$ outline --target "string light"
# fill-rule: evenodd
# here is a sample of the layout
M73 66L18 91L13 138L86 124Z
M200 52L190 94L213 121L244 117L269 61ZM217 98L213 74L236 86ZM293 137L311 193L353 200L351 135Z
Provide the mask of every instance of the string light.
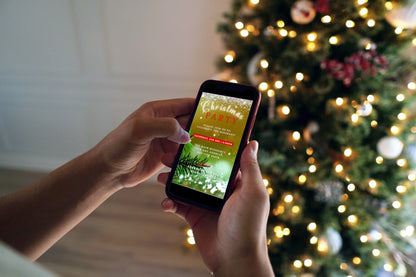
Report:
M236 22L235 25L236 29L240 30L244 28L244 23L240 21Z
M385 4L385 8L388 10L392 10L393 9L393 5L391 1L386 1Z
M336 163L335 170L338 174L339 173L340 173L344 170L343 165L338 163L337 165Z
M392 207L396 209L400 209L402 205L400 201L397 200L392 202Z
M310 245L311 243L313 245L318 243L318 237L314 236L313 235L310 239L309 243L310 241Z
M283 86L283 82L279 80L275 82L274 85L277 89L281 89Z
M293 195L289 194L287 194L284 198L284 202L287 203L291 203L293 200Z
M400 194L402 194L406 192L407 190L407 188L406 187L402 185L398 185L396 188L396 191Z
M390 130L393 135L397 135L400 131L399 127L398 127L395 125L393 125L390 129Z
M296 79L297 81L301 81L305 78L304 77L303 73L299 72L297 73L296 74Z
M412 43L415 47L416 45L416 39L415 37L412 41Z
M373 179L371 180L370 180L368 184L370 188L374 189L375 188L377 187L377 182Z
M275 91L271 89L270 88L267 92L267 93L269 97L273 97L275 95Z
M320 252L325 252L325 253L327 252L329 247L327 242L323 240L318 240L317 250Z
M339 205L337 209L339 213L344 213L346 210L346 206L344 205Z
M354 257L352 260L352 262L356 265L362 264L361 263L361 258L357 257Z
M416 179L416 174L412 173L409 173L408 176L408 180L411 181L415 181Z
M381 251L378 249L373 249L372 252L373 256L377 257L381 255Z
M347 157L351 157L352 153L352 149L350 148L346 148L344 151L344 156Z
M384 160L385 159L381 156L377 156L376 159L376 163L378 164L382 164Z
M298 182L301 184L304 184L307 180L306 176L302 174L302 176L301 174L298 178Z
M349 28L353 28L355 26L355 22L351 20L347 20L346 23L346 27Z
M368 241L368 236L367 235L364 235L360 236L360 241L363 243L367 243Z
M416 83L414 82L409 82L407 86L409 90L415 90L416 88Z
M357 4L359 5L363 5L367 3L369 1L367 0L357 0Z
M347 186L347 190L351 192L355 190L355 188L356 188L354 184L351 183Z
M313 263L311 259L305 259L303 264L304 264L305 267L311 267Z
M231 79L230 81L229 79L229 82L233 83L237 83L239 82L235 79Z
M288 31L287 30L282 28L282 29L279 30L279 34L283 37L289 36L288 35Z
M243 28L240 32L240 36L244 38L248 37L249 33L248 30L244 29Z
M250 3L254 5L255 5L259 4L259 0L250 0Z
M188 244L191 245L195 245L196 241L195 243L195 240L192 229L188 229L186 233L188 237L187 240Z
M297 214L300 212L300 207L296 205L292 207L292 213Z
M309 172L311 173L315 173L317 169L315 165L310 165L309 168Z
M268 89L268 85L267 82L261 82L258 87L259 87L260 90L265 91Z
M265 187L269 186L269 180L267 179L263 179L263 184L264 182Z
M348 222L352 225L355 225L358 221L358 219L356 215L351 215L347 217Z
M317 34L316 32L312 32L308 34L307 37L308 41L309 41L313 42L314 41L317 39Z
M294 267L299 269L300 268L302 267L302 262L299 260L295 260L293 263L293 265Z
M269 62L267 60L263 59L260 61L260 66L264 69L268 68L269 66Z
M290 33L287 35L291 38L295 38L297 35L296 31L292 30L288 32Z
M359 115L354 113L354 114L351 115L351 120L353 123L357 123L359 120Z
M338 97L338 99L337 97L335 101L336 105L340 106L344 103L344 99L340 97Z
M399 167L403 167L406 166L407 163L405 159L398 159L396 163Z
M308 42L306 48L308 51L313 52L315 49L316 51L316 44L313 42Z
M402 112L398 114L397 117L399 120L405 120L407 117L405 113Z
M374 27L376 23L374 19L369 19L367 22L367 26L370 27Z
M331 16L327 15L326 15L322 17L321 20L322 23L327 24L331 22L332 20Z
M405 228L406 229L400 230L400 235L405 238L405 237L409 237L413 236L415 230L414 226L413 226L410 225Z
M306 150L306 152L308 155L312 155L314 151L312 147L308 147Z
M359 15L364 18L368 15L368 9L364 7L359 10Z
M294 131L292 134L292 138L296 141L299 141L301 137L300 133L298 131Z
M331 36L329 39L329 43L333 45L334 45L338 44L339 40L337 36Z
M384 267L384 270L388 272L392 272L393 270L393 266L390 264L384 264L383 269Z
M230 63L234 61L235 56L235 52L233 51L228 51L226 55L224 56L224 60L228 63Z
M293 85L290 87L290 91L292 92L296 92L297 91L297 87Z
M283 28L285 26L285 22L282 20L278 20L276 23L276 24L279 28Z
M312 232L316 230L317 228L317 224L314 222L312 222L308 224L307 229L308 231Z
M396 100L400 102L404 101L405 97L404 94L400 93L396 95Z
M290 114L290 110L289 106L285 105L283 107L282 105L281 112L285 115L289 115Z

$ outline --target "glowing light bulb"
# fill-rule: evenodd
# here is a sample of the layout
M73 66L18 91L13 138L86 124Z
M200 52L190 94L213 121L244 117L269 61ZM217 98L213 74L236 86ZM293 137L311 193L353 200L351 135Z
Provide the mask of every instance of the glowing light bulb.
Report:
M372 252L373 256L377 257L381 255L381 251L378 249L373 249Z
M306 176L302 174L302 176L301 174L298 178L298 182L301 184L304 184L307 180Z
M335 103L336 101L336 105L340 106L344 103L344 99L340 97L338 97L337 99L336 97Z
M303 264L304 264L305 267L311 267L313 263L311 259L305 259Z
M364 243L368 242L368 236L367 235L364 235L360 236L360 240L363 244Z
M314 151L312 147L308 147L306 150L306 152L308 155L312 155Z
M263 179L263 182L266 187L269 185L269 180L267 179Z
M390 130L393 135L397 135L400 131L399 127L398 127L394 125L390 128Z
M276 81L274 85L277 89L281 89L283 86L283 82L279 80L277 81Z
M278 20L276 23L276 24L279 28L283 28L285 26L285 22L282 20Z
M308 224L307 229L308 231L312 232L316 230L317 228L317 224L314 222L312 222Z
M288 37L289 36L291 38L295 38L297 36L297 32L293 30L289 31Z
M244 28L244 23L240 21L236 22L235 25L236 29L240 30Z
M317 33L313 32L312 32L308 34L307 37L308 41L311 41L312 42L316 40L317 38Z
M293 200L293 195L289 194L287 194L284 198L284 202L287 203L291 203Z
M285 115L289 115L290 114L290 110L289 106L285 105L281 108L282 113Z
M349 28L353 28L355 26L355 22L351 20L347 20L346 23L346 27Z
M394 32L396 32L394 33L398 35L401 34L403 32L403 28L399 27L398 27L396 28L395 28Z
M290 91L292 92L296 92L297 91L297 87L293 85L290 87Z
M386 265L385 263L383 267L384 269L384 270L388 272L392 272L393 270L393 266L390 264L386 263Z
M337 209L339 213L344 213L346 210L346 206L344 205L339 205Z
M271 89L270 88L267 92L267 93L269 97L273 97L275 95L275 91Z
M411 181L415 181L416 179L416 174L412 173L409 173L408 176L408 180Z
M399 120L405 120L407 117L405 113L402 112L398 114L397 117Z
M337 36L331 36L329 39L329 43L333 45L334 45L338 44L339 40Z
M195 245L196 244L195 239L194 237L188 237L187 240L188 244L193 245Z
M267 82L261 82L258 87L259 87L260 90L265 91L268 89L268 85Z
M292 207L292 213L297 214L300 212L300 207L296 205Z
M329 247L328 248L328 243L326 241L322 240L318 240L318 244L317 249L319 252L327 252Z
M403 167L406 166L407 163L405 159L401 158L403 159L398 159L396 162L396 163L399 167Z
M357 4L359 5L363 5L367 3L369 1L367 0L357 0Z
M341 173L344 169L342 164L338 164L335 166L335 170L337 173Z
M400 93L396 95L396 100L400 102L404 101L405 97L404 94Z
M351 120L353 123L357 123L359 120L359 115L357 114L352 114L351 116Z
M346 148L344 151L344 156L347 157L351 157L352 153L352 149L350 148Z
M255 5L259 4L259 0L250 0L250 3L254 5Z
M243 28L240 32L240 36L244 38L248 37L249 33L248 30L244 29Z
M228 63L230 63L234 61L235 53L234 51L230 51L224 56L224 60Z
M361 264L361 258L357 257L354 257L352 261L355 265L357 265Z
M408 89L411 90L415 90L416 88L416 83L414 82L409 82L407 85Z
M296 74L296 79L297 81L301 81L305 78L304 77L303 73L299 72L297 73Z
M377 156L379 157L376 157L376 163L378 164L382 164L384 160L385 159L381 156Z
M282 28L282 29L279 30L279 34L283 37L289 36L288 35L288 31L287 30Z
M373 128L377 127L378 126L378 122L374 120L372 120L370 124Z
M317 169L315 165L310 165L309 168L309 172L311 173L315 173Z
M376 23L377 22L373 19L369 19L367 22L367 26L370 27L374 27Z
M356 224L358 220L357 216L355 215L349 215L347 219L350 224Z
M396 191L401 194L405 193L407 190L407 188L406 187L402 185L398 185L396 188Z
M231 79L230 81L229 79L229 82L233 83L237 83L239 82L235 79Z
M260 66L265 69L268 68L269 64L269 62L267 60L263 59L260 61Z
M292 138L296 141L299 141L301 137L300 133L298 131L294 131L292 134Z
M371 104L372 103L376 100L375 99L374 95L371 94L367 96L367 102L368 100Z
M293 265L294 267L299 269L300 268L302 267L302 262L299 260L295 260L293 263Z
M359 10L359 15L364 18L368 15L368 9L364 7Z
M313 42L308 42L306 46L306 49L311 52L315 51L316 49L316 44Z
M370 188L374 189L375 188L377 187L377 182L373 179L371 180L370 180L368 184Z
M400 209L402 205L400 201L397 200L392 202L392 207L396 209Z
M347 190L351 192L355 190L356 186L354 184L350 183L347 187Z
M315 236L311 237L310 242L309 240L310 244L315 245L313 244L317 244L318 240L318 237Z
M415 47L416 45L416 39L415 37L412 41L412 43Z
M388 10L392 10L393 9L393 5L391 1L386 1L385 4L385 8Z
M332 20L331 16L327 15L326 15L322 17L321 20L322 23L327 24L331 22Z

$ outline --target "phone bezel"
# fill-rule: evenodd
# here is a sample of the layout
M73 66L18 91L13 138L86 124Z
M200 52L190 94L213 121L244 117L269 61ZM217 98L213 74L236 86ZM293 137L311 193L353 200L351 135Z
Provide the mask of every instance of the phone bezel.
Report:
M166 193L169 197L180 201L186 203L198 206L207 209L220 212L232 189L234 180L239 168L239 162L242 151L248 142L249 137L254 123L256 114L260 103L261 95L259 91L254 87L240 84L211 80L207 80L201 84L197 96L193 112L187 126L186 130L189 131L191 125L203 92L239 98L251 100L253 101L237 153L225 194L222 199L172 182L177 165L184 146L185 145L180 145L175 160L174 165L171 170L166 187Z

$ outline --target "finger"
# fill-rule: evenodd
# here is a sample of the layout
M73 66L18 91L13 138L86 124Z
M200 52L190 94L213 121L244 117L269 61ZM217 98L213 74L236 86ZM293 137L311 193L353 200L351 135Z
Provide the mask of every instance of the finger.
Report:
M155 138L166 138L171 141L178 143L186 143L190 141L190 137L188 133L182 128L176 119L172 118L136 118L132 121L131 126L133 137L137 139L137 143L141 143L153 140Z
M164 165L168 167L172 168L173 165L175 160L176 154L176 153L171 152L173 153L168 153L163 156L162 156L161 160Z
M190 119L190 115L189 114L187 115L176 117L177 122L178 121L182 128L186 128L186 126L187 126Z
M255 141L251 141L245 148L242 154L240 162L240 166L242 182L244 184L251 184L246 188L260 188L260 186L262 190L266 190L263 184L261 172L258 164L257 159L258 143Z
M170 173L168 172L163 172L165 173L161 173L157 176L157 180L160 184L165 185L166 185L168 178Z
M186 216L191 208L190 206L179 203L169 198L166 198L162 201L161 206L163 210L163 211L173 213L185 220L186 220Z

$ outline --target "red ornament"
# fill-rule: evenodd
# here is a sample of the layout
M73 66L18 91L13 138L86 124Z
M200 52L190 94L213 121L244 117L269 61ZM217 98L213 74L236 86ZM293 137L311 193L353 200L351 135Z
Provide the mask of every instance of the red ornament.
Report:
M325 14L330 14L331 12L329 8L329 0L316 0L314 7L315 10L320 13Z

